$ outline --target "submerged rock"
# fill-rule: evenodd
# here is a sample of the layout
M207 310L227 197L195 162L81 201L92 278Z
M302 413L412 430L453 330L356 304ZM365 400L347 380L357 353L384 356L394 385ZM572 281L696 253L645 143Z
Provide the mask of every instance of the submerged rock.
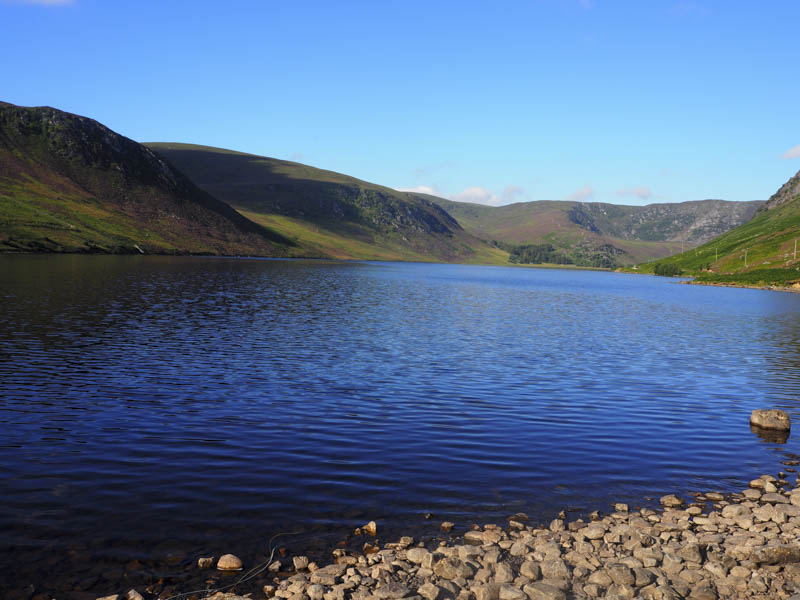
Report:
M785 411L777 409L757 409L752 411L750 419L750 424L762 429L787 431L791 429L790 417Z

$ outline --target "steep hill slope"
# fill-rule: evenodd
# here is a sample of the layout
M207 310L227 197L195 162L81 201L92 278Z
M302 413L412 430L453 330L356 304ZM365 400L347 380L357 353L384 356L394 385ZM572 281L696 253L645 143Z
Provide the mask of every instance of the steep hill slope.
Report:
M763 202L727 202L719 200L709 200L669 204L654 204L646 206L626 206L598 203L585 203L565 201L538 201L495 207L456 202L430 197L456 218L467 230L478 236L508 244L550 244L578 263L601 259L612 259L621 264L629 264L661 257L704 242L718 234L749 220Z
M245 218L230 207L199 188L166 161L147 148L112 131L94 120L46 107L28 108L0 102L0 251L195 253L282 256L294 245L291 241Z
M470 235L444 210L421 195L397 191L341 174L296 163L217 148L174 143L148 143L149 147L172 162L205 190L228 203L250 219L271 228L292 239L298 245L294 255L329 256L339 258L358 258L505 263L508 254Z
M761 207L750 221L717 237L693 250L658 261L660 265L673 265L683 273L699 275L698 280L707 282L734 283L782 283L800 281L800 227L800 171ZM639 266L643 272L655 271L656 262Z

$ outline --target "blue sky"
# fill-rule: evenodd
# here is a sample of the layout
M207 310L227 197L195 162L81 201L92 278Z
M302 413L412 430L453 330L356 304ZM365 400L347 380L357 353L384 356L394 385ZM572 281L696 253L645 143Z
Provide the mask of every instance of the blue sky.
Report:
M138 141L175 141L210 145L303 162L400 189L423 189L450 198L488 203L550 199L574 199L631 204L715 198L734 200L765 199L800 168L800 5L799 1L558 0L305 2L140 0L0 0L1 100L23 105L47 105L91 117Z

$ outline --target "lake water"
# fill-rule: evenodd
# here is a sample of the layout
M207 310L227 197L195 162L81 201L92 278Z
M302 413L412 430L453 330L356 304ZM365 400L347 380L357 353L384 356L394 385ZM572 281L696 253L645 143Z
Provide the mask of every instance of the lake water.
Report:
M354 527L374 518L382 542L409 530L418 536L436 537L441 520L454 521L461 532L472 522L500 522L519 510L544 523L566 508L572 518L618 500L645 506L664 493L742 489L748 480L800 458L799 435L782 444L757 437L747 425L752 408L781 407L800 423L800 295L753 290L677 285L677 280L603 272L418 264L150 257L0 256L0 471L0 587L4 598L25 597L24 585L81 600L167 577L186 585L207 578L192 567L198 556L235 552L251 565L266 554L268 537L285 530L303 534L282 539L290 552L327 552Z

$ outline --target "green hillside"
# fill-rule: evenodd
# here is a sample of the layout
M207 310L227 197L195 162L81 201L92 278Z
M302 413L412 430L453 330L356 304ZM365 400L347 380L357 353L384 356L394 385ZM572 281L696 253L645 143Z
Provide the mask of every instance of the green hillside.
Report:
M466 230L481 238L495 241L508 248L512 245L549 245L575 263L593 266L611 266L631 264L667 256L687 247L693 247L749 220L763 202L731 202L712 200L642 206L632 206L564 201L537 201L494 207L453 201L429 197L456 218Z
M0 252L71 252L239 254L284 257L294 244L290 240L251 221L196 186L182 174L147 148L110 130L93 120L46 107L30 108L0 102Z
M676 270L688 275L696 275L698 282L713 283L734 283L759 285L790 284L800 281L800 224L800 171L761 207L750 221L690 251L638 266L641 272L654 272L657 266L671 265Z
M292 240L295 245L291 256L323 256L339 258L490 263L506 263L508 254L465 232L457 221L444 210L422 195L398 191L340 174L297 163L216 148L175 143L148 143L148 147L167 158L207 192L231 205L248 218L271 229Z

